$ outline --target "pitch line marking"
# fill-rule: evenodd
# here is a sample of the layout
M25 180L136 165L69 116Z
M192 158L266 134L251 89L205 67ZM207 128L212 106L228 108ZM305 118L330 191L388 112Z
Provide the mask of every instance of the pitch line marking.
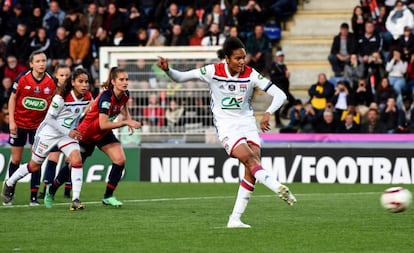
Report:
M221 199L235 199L236 196L209 196L205 197L188 197L166 198L140 199L124 200L121 202L128 203L136 203L157 202L180 201L189 201ZM334 196L355 195L380 195L382 192L357 192L355 193L309 193L295 194L295 196L300 197L325 196L328 195ZM40 205L39 207L33 207L27 204L22 205L0 206L0 208L29 208L27 207L36 208L44 208L44 205ZM100 201L90 201L88 202L82 202L82 204L89 205L97 205L103 203ZM275 197L275 194L269 195L254 195L253 198L264 198ZM61 202L57 203L54 203L53 206L63 206L70 205L70 202Z

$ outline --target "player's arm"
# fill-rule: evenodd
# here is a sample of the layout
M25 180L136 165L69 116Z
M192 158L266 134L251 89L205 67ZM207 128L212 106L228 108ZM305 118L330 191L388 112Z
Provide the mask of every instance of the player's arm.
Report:
M109 120L109 115L104 113L99 113L99 125L101 130L110 130L118 128L125 126L127 126L134 129L142 127L140 126L142 125L138 122L134 120L128 119L123 120L114 122Z
M195 79L200 79L200 70L198 69L194 69L187 71L180 71L170 68L167 59L162 57L159 57L158 64L157 64L159 68L166 72L166 73L173 81L178 82L183 82Z
M16 136L17 134L17 126L15 122L14 113L15 115L16 104L17 96L15 92L12 92L9 98L8 104L9 116L9 126L10 134Z

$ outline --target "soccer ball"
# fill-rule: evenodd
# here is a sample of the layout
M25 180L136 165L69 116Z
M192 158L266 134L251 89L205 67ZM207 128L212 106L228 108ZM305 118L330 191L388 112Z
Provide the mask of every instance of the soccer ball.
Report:
M410 204L412 199L412 195L410 191L405 188L401 187L392 187L387 189L382 193L380 201L382 206L389 211L395 213L402 212L408 208Z

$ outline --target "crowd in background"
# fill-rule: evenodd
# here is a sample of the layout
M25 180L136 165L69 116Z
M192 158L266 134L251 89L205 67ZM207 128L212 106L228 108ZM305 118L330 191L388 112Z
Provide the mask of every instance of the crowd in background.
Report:
M309 102L304 104L297 99L290 113L290 124L285 128L281 128L282 132L351 133L414 133L414 108L413 101L414 79L414 1L388 0L361 0L361 5L355 6L350 22L339 24L339 32L333 39L330 53L328 59L335 77L328 79L325 73L319 74L316 83L310 86L308 93L310 98Z
M66 64L72 68L83 67L89 70L92 77L91 89L94 94L98 93L99 48L103 46L137 46L141 47L158 46L204 46L221 45L228 36L237 36L245 42L248 55L248 64L264 72L271 59L272 40L267 37L264 31L264 26L269 23L278 26L281 22L295 13L298 1L284 0L266 0L262 1L246 0L220 0L216 1L204 0L177 1L161 0L137 0L133 1L117 0L113 1L99 0L94 1L42 0L1 0L0 5L0 79L2 83L0 87L0 103L3 107L1 119L7 118L7 103L14 81L19 73L28 68L28 58L31 53L37 51L45 52L49 60L48 65L50 73L59 64Z

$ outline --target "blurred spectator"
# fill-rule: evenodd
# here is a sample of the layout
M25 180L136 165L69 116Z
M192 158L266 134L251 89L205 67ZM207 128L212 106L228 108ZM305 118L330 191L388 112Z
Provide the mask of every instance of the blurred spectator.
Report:
M239 27L240 21L240 6L236 4L232 7L231 11L225 17L224 25L225 25L224 29L228 31L230 27Z
M348 114L352 115L352 119L355 124L359 126L361 123L362 118L360 112L358 112L356 107L353 105L349 105L347 109L343 111L341 117L339 118L339 122L344 122Z
M358 38L357 47L358 56L362 58L362 61L364 64L368 62L369 56L374 52L381 52L382 50L382 40L381 36L377 33L375 31L374 23L371 21L367 21L365 24L365 34L362 36Z
M265 34L263 25L256 25L254 28L254 33L248 37L245 44L247 56L246 54L246 64L254 68L259 72L263 72L269 62L269 58L271 57L271 53L272 47L271 42Z
M30 20L29 25L30 26L29 30L33 33L39 28L42 28L43 26L43 10L38 6L34 6L29 19Z
M402 1L399 0L395 2L395 7L391 11L388 16L386 22L386 28L388 32L385 32L383 35L385 42L389 45L395 45L395 41L404 33L404 27L409 26L411 29L414 25L414 18L413 14L405 5Z
M158 95L154 93L151 93L148 98L148 105L143 108L142 115L147 119L149 124L152 126L163 126L164 124L164 120L165 112L159 101Z
M37 52L41 52L45 53L48 58L50 57L50 51L51 41L47 36L47 32L45 28L41 27L36 30L36 33L32 40L31 39L30 48L32 53Z
M402 53L402 57L404 61L410 61L411 54L414 52L414 36L412 33L412 29L408 26L404 28L404 34L399 37L397 41L397 45L396 49L400 51Z
M270 15L274 17L275 17L277 23L279 24L283 21L290 17L296 12L297 8L297 1L295 0L278 0L274 1L270 1L274 3L268 8L267 7L262 5L263 9L265 8L270 10Z
M377 51L375 51L369 56L367 66L367 74L368 86L371 90L374 95L376 93L375 92L380 85L381 80L387 75L382 57L382 55Z
M90 67L89 66L85 60L89 53L90 47L90 40L89 36L85 35L83 30L81 28L77 28L75 32L75 36L71 39L70 40L69 48L70 56L73 60L73 64L76 66L81 66L81 65L86 68Z
M410 93L413 94L414 92L414 51L410 56L408 60L407 71L406 76L407 78L406 93Z
M361 124L360 131L362 133L384 133L386 132L385 127L381 121L379 120L378 111L377 109L372 108L368 110L367 117L367 122Z
M403 106L401 107L401 111L403 115L403 125L405 129L406 132L414 133L414 106L412 96L408 95L407 95L403 97Z
M123 31L121 30L119 30L115 32L113 38L112 36L112 41L111 46L124 46L128 45L127 39L126 39Z
M78 12L73 9L69 10L65 18L62 22L62 26L66 29L69 38L72 38L74 36L76 29L82 29L86 34L86 32L88 28L88 22L84 14Z
M378 106L378 109L382 110L386 106L387 100L390 97L396 97L396 93L393 87L390 86L389 81L387 77L384 77L381 81L381 83L376 92L374 102L376 102Z
M228 31L228 37L235 37L239 38L238 28L235 26L231 26Z
M375 25L375 31L382 36L383 36L384 33L387 32L386 25L385 25L388 14L386 7L383 5L378 6L379 14L374 23ZM387 46L383 49L388 51L388 50Z
M349 25L346 23L342 23L340 27L339 35L334 36L332 44L330 53L328 57L330 63L333 71L336 77L342 76L342 73L344 69L345 64L349 63L350 56L356 52L356 46L355 39L353 33L349 32Z
M349 85L344 81L338 81L336 87L334 95L331 102L333 105L334 111L333 111L335 118L339 120L341 118L343 111L345 111L352 102L352 96Z
M400 106L402 103L402 94L405 89L406 89L406 85L405 74L407 70L407 62L406 62L401 58L401 54L398 50L394 49L392 53L390 60L386 63L386 70L388 73L388 78L391 86L393 87L396 92L397 96L397 104Z
M13 55L9 55L6 59L6 63L4 69L4 77L6 78L10 78L11 81L14 82L19 74L24 71L26 70L26 66L18 62L16 57Z
M186 37L182 34L181 25L177 24L175 24L172 26L172 30L171 34L168 35L167 38L165 45L168 46L183 46L188 45L188 41Z
M240 37L244 40L252 34L254 30L256 25L263 24L264 22L264 17L262 9L258 3L254 0L249 0L245 6L241 6L240 18L239 19L239 25L238 23Z
M159 28L157 27L153 27L150 29L150 33L149 38L147 44L147 46L164 46L165 44L166 39L164 35L162 34L161 33Z
M70 57L69 52L69 40L66 34L66 30L62 27L59 27L56 32L56 36L52 39L49 54L50 52L51 65L52 69L58 65L59 64L63 64L66 59Z
M0 113L0 133L7 134L9 134L10 133L9 128L9 115L8 104L6 103L2 105L2 109Z
M303 106L302 101L298 99L294 101L292 109L289 112L289 122L287 126L283 128L280 129L280 133L293 133L300 132L302 124L302 121L305 116L306 111Z
M168 107L165 112L165 116L167 125L169 127L182 126L184 123L184 110L183 106L179 105L176 99L174 98L173 98L169 100Z
M364 35L365 29L365 25L366 17L365 17L361 6L360 5L356 5L353 10L353 14L351 18L351 22L352 30L354 34L357 38Z
M358 85L354 88L353 103L357 108L357 110L361 115L363 117L365 116L368 110L368 106L370 105L373 100L373 94L371 89L372 88L368 86L365 78L360 78L358 81Z
M12 90L12 86L13 82L9 77L4 77L2 80L2 84L0 87L0 106L4 104L7 104Z
M328 109L326 110L324 110L322 120L319 120L315 122L314 129L316 133L334 133L337 131L338 123L334 116L334 114L332 110Z
M31 40L27 31L27 26L24 24L18 24L16 32L7 46L7 53L16 56L17 59L20 64L27 65L27 62L29 58L30 52L31 54L30 47L30 42Z
M204 26L200 25L198 25L194 33L190 38L189 45L192 46L200 46L203 38L204 38L205 33Z
M109 38L112 39L114 38L116 32L123 30L125 27L125 18L124 14L120 12L115 2L109 2L107 6L107 11L104 15L103 20L103 27L106 31Z
M221 11L220 5L219 3L215 3L212 8L211 12L207 13L206 17L205 15L205 20L204 25L208 27L212 24L214 23L218 24L219 28L219 29L222 33L224 31L225 21L225 17L223 13Z
M183 34L186 38L190 38L191 35L193 35L198 25L198 20L195 10L192 6L187 6L185 10L183 19L181 25L181 29Z
M92 58L96 58L98 57L99 49L100 47L105 46L110 46L111 44L111 42L107 34L107 31L101 28L99 28L97 32L95 37L91 40L91 45L90 52L92 56Z
M98 8L96 3L94 2L90 2L87 7L85 16L87 21L87 32L93 40L97 34L99 28L102 28L103 24L103 16L99 13L98 12Z
M13 37L18 25L21 24L28 26L30 20L28 19L27 15L25 15L23 11L22 6L19 2L13 6L12 10L9 14L5 21L6 21L6 29L5 33L8 35ZM29 35L30 31L29 27L27 27L27 28L27 32ZM8 38L7 41L9 40Z
M132 38L132 40L127 42L129 46L135 46L142 47L147 45L148 41L148 37L147 30L143 28L140 28L136 33L135 38Z
M214 46L223 45L224 42L226 38L220 31L218 25L219 24L214 23L210 25L209 31L206 36L204 36L201 42L201 45L204 46Z
M350 83L352 88L354 88L357 86L358 82L359 79L365 77L364 72L365 68L363 63L359 61L358 57L355 53L350 56L350 60L349 63L345 65L344 72L344 77L347 82Z
M335 92L333 84L327 81L326 74L322 73L321 72L318 76L318 80L317 80L316 84L314 84L309 88L308 93L310 98L310 102L312 106L315 111L316 117L321 117L324 110L331 101L332 98Z
M399 128L403 126L404 115L402 111L400 111L397 107L396 102L394 97L389 97L387 100L386 107L381 111L380 115L380 119L383 123L385 127L386 132L391 133L392 133L396 132Z
M339 133L347 134L358 133L360 132L360 126L358 125L354 122L352 113L347 113L345 117L345 120L339 123L336 132Z
M284 53L280 50L275 53L274 60L267 72L269 73L270 79L273 83L277 85L287 96L288 104L287 104L275 112L275 122L277 128L283 127L281 120L281 114L283 117L287 117L288 109L294 104L295 100L294 96L290 92L289 88L290 84L289 77L290 79L290 73L284 61Z
M150 23L154 21L154 19L153 21L155 9L158 4L159 0L140 0L139 2L139 6L140 8L149 19L148 21L150 22Z
M52 39L55 37L57 28L61 26L66 14L64 11L60 9L58 1L54 0L53 0L49 2L49 8L46 12L44 17L43 18L43 27L47 29L48 33L48 37Z
M148 26L148 17L143 13L140 10L135 4L132 4L129 8L127 15L126 24L127 29L126 32L126 37L128 41L136 41L138 31L143 29L146 30Z
M314 126L316 120L317 120L315 111L310 103L305 103L307 104L304 104L305 113L302 118L301 121L301 129L300 131L304 133L310 133L314 132L313 126Z
M163 18L161 22L161 30L163 34L167 36L171 33L173 25L176 24L181 25L183 19L183 15L181 11L176 3L172 2L169 6L167 12L167 13Z

